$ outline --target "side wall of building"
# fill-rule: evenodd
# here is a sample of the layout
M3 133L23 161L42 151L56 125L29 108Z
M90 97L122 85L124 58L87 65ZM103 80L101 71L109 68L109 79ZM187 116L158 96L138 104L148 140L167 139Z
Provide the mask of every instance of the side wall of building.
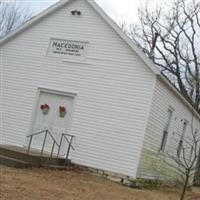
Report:
M27 134L30 134L29 131L38 86L46 88L54 88L62 91L77 92L70 134L75 135L76 139L74 145L76 150L71 155L72 162L90 167L97 168L135 177L144 136L145 128L155 82L155 76L133 51L120 37L95 11L88 3L83 0L77 0L58 10L9 41L1 47L1 66L3 74L3 86L3 107L1 111L3 116L1 131L1 143L23 146ZM56 38L79 41L87 41L89 44L86 60L80 61L57 58L47 56L46 54L50 38ZM81 10L82 16L71 16L71 10Z
M184 138L188 138L192 131L190 126L193 120L193 127L194 131L197 130L199 135L200 131L200 122L197 117L194 116L189 108L168 88L166 86L161 80L157 79L155 89L148 121L146 128L144 143L138 170L137 175L138 178L153 178L160 179L167 178L171 180L178 179L179 176L177 174L169 165L163 162L163 158L167 158L164 156L162 156L167 154L176 156L177 152L178 145L183 131L183 125L185 121L188 122L186 129ZM168 108L173 111L170 125L168 131L168 135L166 145L164 150L164 154L160 150L163 137L164 129L166 125ZM167 159L169 163L172 164L170 160ZM190 149L187 150L189 155Z

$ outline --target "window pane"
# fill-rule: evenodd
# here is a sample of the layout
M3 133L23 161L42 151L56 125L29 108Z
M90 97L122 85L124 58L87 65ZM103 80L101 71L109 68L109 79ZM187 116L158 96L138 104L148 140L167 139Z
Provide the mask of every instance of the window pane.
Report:
M177 156L180 157L183 146L184 137L186 132L187 124L187 123L188 122L184 121L182 132L181 137L180 135L180 139L177 150Z
M166 131L164 131L163 137L160 150L163 151L164 151L165 146L167 141L168 132Z
M187 122L185 120L183 126L182 134L181 138L183 139L184 138L187 126Z
M163 136L160 149L162 151L164 151L167 141L168 133L170 127L173 111L170 109L168 109L166 119L165 125L164 127Z
M177 151L177 156L180 157L183 145L183 141L181 140L180 140Z
M164 130L168 131L170 126L172 115L173 111L172 110L168 110L167 115L166 123L165 126Z

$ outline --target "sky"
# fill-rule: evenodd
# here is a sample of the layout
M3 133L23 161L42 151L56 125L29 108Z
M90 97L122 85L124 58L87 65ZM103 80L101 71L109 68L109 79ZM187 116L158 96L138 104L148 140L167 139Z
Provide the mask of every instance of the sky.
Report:
M121 21L125 21L129 23L138 21L137 20L137 10L140 5L146 1L144 0L95 0L111 18L118 22ZM59 1L57 0L30 0L29 3L29 5L31 9L34 13L38 13L46 8ZM154 0L152 0L153 3L157 2ZM160 0L156 0L158 1Z

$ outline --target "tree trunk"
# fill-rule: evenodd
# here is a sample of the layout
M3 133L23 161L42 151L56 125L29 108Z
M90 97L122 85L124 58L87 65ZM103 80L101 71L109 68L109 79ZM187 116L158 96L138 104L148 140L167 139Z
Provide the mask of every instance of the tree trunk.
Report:
M189 178L189 174L187 171L186 177L183 188L180 200L184 200L186 191L188 186Z

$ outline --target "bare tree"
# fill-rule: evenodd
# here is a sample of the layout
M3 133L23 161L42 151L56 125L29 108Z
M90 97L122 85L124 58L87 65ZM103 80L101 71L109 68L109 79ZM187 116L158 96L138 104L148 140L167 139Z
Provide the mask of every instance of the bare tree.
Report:
M200 2L195 0L191 1L181 0L174 0L174 2L168 5L169 7L167 10L165 2L165 7L159 6L154 10L149 9L148 4L144 7L139 9L139 24L133 24L126 26L123 24L122 28L130 37L156 65L160 68L162 72L179 90L182 94L195 108L200 113L200 49L198 48L200 44Z
M179 133L173 133L177 136L178 140L177 142L178 144L177 152L175 154L173 151L169 151L165 153L165 162L170 166L176 170L179 174L183 182L183 186L180 198L180 200L184 200L186 192L188 187L192 185L193 183L194 176L197 170L198 166L197 164L200 147L200 130L194 129L193 122L193 116L191 124L188 123L190 126L191 131L188 131L188 133L186 133L186 136L178 134Z
M200 186L200 150L199 152L199 156L197 165L197 169L195 175L194 181L194 185L199 186Z
M27 21L31 18L33 14L30 12L29 8L18 1L6 1L2 0L1 2L0 0L0 37L3 37Z

